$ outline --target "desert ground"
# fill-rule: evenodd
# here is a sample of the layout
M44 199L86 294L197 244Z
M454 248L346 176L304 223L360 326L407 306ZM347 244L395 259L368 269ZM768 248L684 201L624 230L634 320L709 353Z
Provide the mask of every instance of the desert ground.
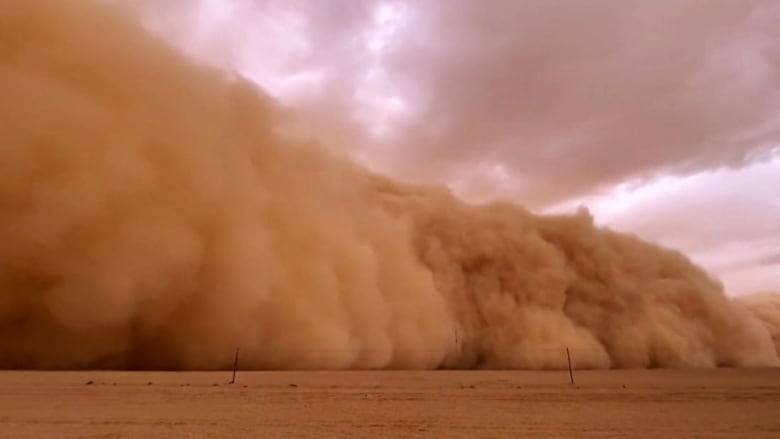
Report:
M567 371L377 371L355 372L239 372L237 384L229 384L231 372L42 372L12 371L0 372L0 438L65 437L98 438L144 437L453 437L457 438L490 437L780 437L780 369L720 369L712 370L666 370L578 371L575 385L570 385Z

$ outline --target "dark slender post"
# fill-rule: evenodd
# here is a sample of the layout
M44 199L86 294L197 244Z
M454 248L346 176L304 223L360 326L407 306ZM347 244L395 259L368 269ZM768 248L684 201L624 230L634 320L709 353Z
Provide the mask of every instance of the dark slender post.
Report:
M570 352L568 346L566 349L567 358L571 384L574 385L575 383L572 366Z
M236 381L236 373L238 364L239 352L239 348L237 347L236 349L234 361L232 379L230 383L230 384L234 384Z

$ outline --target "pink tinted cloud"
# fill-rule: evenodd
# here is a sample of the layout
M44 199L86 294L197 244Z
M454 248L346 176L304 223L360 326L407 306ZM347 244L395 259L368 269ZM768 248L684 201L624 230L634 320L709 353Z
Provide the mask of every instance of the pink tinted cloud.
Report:
M445 185L472 201L506 198L539 209L588 199L601 222L679 248L722 276L732 292L780 283L764 275L772 266L774 223L778 210L766 188L777 187L770 173L760 171L780 141L780 27L780 4L771 0L659 1L489 1L291 1L202 1L156 3L157 29L192 53L252 78L305 119L309 135L352 155L373 168L411 181ZM640 188L615 199L616 189L629 187Z

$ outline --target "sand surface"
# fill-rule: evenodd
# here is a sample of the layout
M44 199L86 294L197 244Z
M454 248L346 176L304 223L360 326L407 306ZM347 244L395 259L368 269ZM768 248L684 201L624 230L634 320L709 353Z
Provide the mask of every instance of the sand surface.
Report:
M780 437L780 369L722 369L718 370L578 371L575 386L569 384L568 372L454 371L410 372L239 372L237 384L229 385L230 372L0 372L0 438L63 437L110 438L121 437L395 437L665 437Z

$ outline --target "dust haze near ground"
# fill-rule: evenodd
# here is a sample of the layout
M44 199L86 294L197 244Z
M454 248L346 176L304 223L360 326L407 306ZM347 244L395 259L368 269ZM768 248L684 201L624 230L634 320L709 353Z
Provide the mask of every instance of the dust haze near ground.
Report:
M777 407L780 402L780 369L720 369L700 370L662 370L576 371L576 385L570 385L567 371L395 371L303 372L239 372L237 384L228 385L229 372L0 372L0 437L18 438L103 437L141 438L172 437L314 437L382 438L389 437L507 438L528 437L660 438L681 437L736 438L776 438L780 428Z
M244 368L321 369L376 368L564 368L563 348L570 347L582 368L642 367L775 366L779 361L765 308L753 305L752 311L726 297L719 283L681 254L595 226L586 209L574 215L538 216L507 202L476 207L462 203L442 189L404 185L366 171L297 138L289 113L245 80L190 62L125 17L133 14L119 6L78 2L1 0L0 11L0 242L0 368L129 368L210 369L230 366L234 347L240 346Z
M764 293L762 294L757 294L741 297L739 300L767 327L774 342L776 351L780 353L780 294Z

